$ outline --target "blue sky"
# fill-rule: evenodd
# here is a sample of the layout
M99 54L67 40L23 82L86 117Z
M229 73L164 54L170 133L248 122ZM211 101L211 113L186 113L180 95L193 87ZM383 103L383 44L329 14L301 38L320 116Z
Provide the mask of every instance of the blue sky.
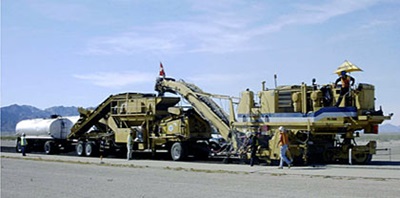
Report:
M163 63L168 76L194 83L207 92L235 96L247 88L257 91L261 89L261 81L266 81L267 87L274 88L273 75L278 74L278 84L299 84L303 82L310 84L313 77L321 84L331 83L338 77L333 72L345 60L349 60L365 71L352 73L356 81L374 84L376 89L376 107L382 106L385 113L396 113L389 123L400 125L400 107L398 103L400 80L400 2L396 0L351 0L319 1L227 0L101 0L1 0L1 107L13 104L31 105L41 108L61 105L68 106L97 106L109 95L124 92L154 92L154 83L159 71L159 62Z

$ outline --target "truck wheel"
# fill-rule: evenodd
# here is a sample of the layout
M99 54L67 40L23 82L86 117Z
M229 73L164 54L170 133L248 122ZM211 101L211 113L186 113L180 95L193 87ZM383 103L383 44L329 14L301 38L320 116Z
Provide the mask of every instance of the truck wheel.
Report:
M174 161L178 161L183 160L186 156L186 152L185 148L182 143L178 142L177 142L173 144L170 150L171 156Z
M22 151L19 139L16 143L16 151L17 153L21 153Z
M221 146L217 143L215 142L211 142L210 143L209 142L210 146L212 152L217 152L221 150Z
M198 159L203 160L207 160L209 157L211 153L209 148L208 148L207 144L198 144L195 150L195 157Z
M85 143L83 141L79 141L77 145L76 146L76 154L79 156L83 156L85 152Z
M51 154L55 153L55 149L56 149L53 141L46 141L44 145L44 150L46 154Z
M370 154L361 153L359 154L355 154L353 157L352 162L355 164L366 164L370 163L372 159L372 155Z
M86 156L95 156L97 152L96 151L96 147L94 143L92 142L87 142L85 146L85 152Z

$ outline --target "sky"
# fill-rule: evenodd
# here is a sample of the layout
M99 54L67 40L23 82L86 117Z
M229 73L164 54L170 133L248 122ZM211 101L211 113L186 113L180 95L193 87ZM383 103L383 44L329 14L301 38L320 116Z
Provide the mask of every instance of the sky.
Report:
M158 76L160 61L164 66L167 76L193 83L209 93L237 96L247 88L256 92L261 89L261 82L266 81L267 88L274 88L274 73L278 76L277 83L281 85L310 83L314 77L320 85L334 82L338 76L333 71L347 59L364 70L350 74L359 82L375 85L376 108L382 107L385 114L394 113L392 120L384 122L400 126L400 106L398 102L400 81L400 1L396 0L245 0L105 0L1 0L1 107L14 104L35 106L42 109L54 106L70 106L93 107L98 105L111 94L130 92L154 93L155 80Z

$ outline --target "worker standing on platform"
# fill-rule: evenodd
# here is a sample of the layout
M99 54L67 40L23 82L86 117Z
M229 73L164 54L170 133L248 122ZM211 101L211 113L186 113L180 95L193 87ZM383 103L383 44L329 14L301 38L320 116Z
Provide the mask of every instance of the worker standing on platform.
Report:
M285 162L287 164L289 169L292 165L292 161L288 159L286 153L288 150L289 142L288 135L286 129L282 126L280 126L279 129L280 134L279 135L280 156L280 160L279 169L282 169L283 167L283 162Z
M350 85L353 86L355 82L355 80L353 77L349 76L348 76L346 71L342 71L341 74L341 75L335 82L335 88L340 81L341 83L341 88L339 97L335 105L337 107L339 106L344 96L347 98L350 91ZM347 102L345 102L345 106L347 106ZM346 99L345 101L347 101Z

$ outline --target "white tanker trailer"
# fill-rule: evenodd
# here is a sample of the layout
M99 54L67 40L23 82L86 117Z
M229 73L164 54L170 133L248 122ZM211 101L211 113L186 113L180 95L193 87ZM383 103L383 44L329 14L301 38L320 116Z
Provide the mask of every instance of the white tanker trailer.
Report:
M67 141L67 136L70 134L72 126L74 125L79 118L79 116L73 116L69 117L63 117L49 118L33 119L23 120L16 124L16 135L19 137L23 134L25 134L26 139L28 142L28 150L31 150L39 148L44 148L44 151L48 154L56 153L61 149L65 149L70 145ZM16 148L17 152L21 152L20 145L20 139L21 138L17 138L16 144Z

